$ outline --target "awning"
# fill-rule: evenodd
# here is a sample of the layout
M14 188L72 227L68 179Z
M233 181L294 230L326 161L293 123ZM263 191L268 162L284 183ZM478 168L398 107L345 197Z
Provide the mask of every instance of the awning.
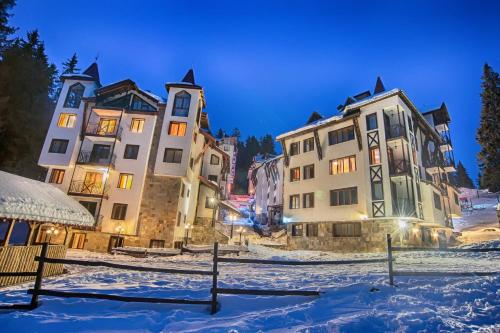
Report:
M60 190L52 185L4 172L0 170L0 218L19 219L44 223L46 222L85 227L92 227L95 223L94 218L83 206Z

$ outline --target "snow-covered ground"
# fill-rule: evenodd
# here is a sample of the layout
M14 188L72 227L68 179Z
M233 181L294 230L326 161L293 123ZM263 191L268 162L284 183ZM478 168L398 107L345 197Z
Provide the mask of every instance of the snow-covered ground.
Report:
M500 332L500 276L464 278L396 278L397 287L389 287L386 264L370 264L346 266L274 266L221 263L220 269L219 287L233 287L319 290L324 293L318 298L304 297L273 297L224 295L220 296L221 310L215 315L210 315L207 307L202 305L166 305L42 297L42 305L34 311L18 311L0 314L0 332L248 332L470 332L482 329L486 332ZM57 290L108 293L133 296L209 299L210 277L141 273L103 268L69 266L70 272L66 275L44 280L44 287ZM500 253L463 254L418 253L396 253L395 269L470 271L500 271ZM115 256L70 250L69 257L132 263L138 265L179 268L211 269L211 257L207 255L152 258L133 258L119 255ZM384 257L384 254L341 254L307 251L288 252L259 246L250 246L250 251L240 257L313 260ZM0 291L0 302L27 301L26 289L30 283ZM500 246L499 241L481 245L485 247Z

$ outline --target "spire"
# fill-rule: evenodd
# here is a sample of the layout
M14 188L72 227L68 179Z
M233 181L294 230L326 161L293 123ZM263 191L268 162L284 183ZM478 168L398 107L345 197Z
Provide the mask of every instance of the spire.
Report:
M100 84L100 80L98 66L96 62L93 62L83 73L83 74L91 76L96 82Z
M189 83L195 85L195 81L193 69L189 69L189 70L186 74L182 80L182 82L187 83Z
M380 77L378 75L376 83L374 90L374 94L377 94L385 91L386 90L382 81Z
M323 115L322 117L318 112L315 111L314 110L308 119L306 124L310 124L321 119L323 119Z

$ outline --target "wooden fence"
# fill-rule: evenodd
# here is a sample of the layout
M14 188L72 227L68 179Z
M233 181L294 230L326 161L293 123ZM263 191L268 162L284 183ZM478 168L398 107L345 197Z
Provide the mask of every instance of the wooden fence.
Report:
M219 257L218 243L216 242L213 249L213 259L212 270L187 270L134 266L102 261L92 261L58 258L49 256L50 251L47 244L43 244L39 256L35 256L33 262L38 262L36 272L31 271L12 273L21 276L36 277L34 287L26 292L32 295L30 304L13 304L0 307L4 309L33 309L39 306L39 296L48 296L70 298L82 298L101 299L126 302L137 302L183 304L201 304L210 305L210 310L213 315L219 310L218 294L227 294L265 295L274 296L319 296L321 292L314 290L291 290L222 288L218 288L218 277L219 273L218 266L219 262L273 265L298 266L341 265L347 265L373 263L383 263L388 259L372 259L329 261L289 261L233 258L223 258ZM212 276L211 300L178 299L164 298L134 297L106 294L63 291L44 289L42 285L43 277L47 276L45 265L62 268L62 265L76 265L96 267L103 267L144 272L152 272L170 274L180 274Z
M39 256L42 248L41 244L34 246L16 246L0 247L0 287L12 285L34 280L38 263L34 260L36 256ZM67 249L64 245L50 245L48 248L48 256L55 258L65 258ZM63 272L63 264L54 264L52 265L48 265L44 271L44 277L62 274Z
M394 276L428 276L441 277L480 276L487 276L500 274L500 272L467 272L445 271L408 271L394 270L394 264L393 252L404 252L423 251L434 252L469 253L479 253L496 252L500 251L500 248L482 248L476 249L466 248L424 248L412 247L408 248L402 247L393 247L391 235L387 233L387 249L389 281L389 285L394 285Z

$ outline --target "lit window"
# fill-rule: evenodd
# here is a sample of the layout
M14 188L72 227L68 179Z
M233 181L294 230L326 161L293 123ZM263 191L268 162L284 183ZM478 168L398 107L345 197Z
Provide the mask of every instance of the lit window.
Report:
M134 118L131 120L130 132L137 133L142 133L143 131L145 120L146 119Z
M333 160L330 161L330 174L333 175L342 174L356 171L356 159L355 154L351 156L345 157Z
M76 120L76 114L61 113L59 117L57 125L58 127L67 128L72 128L75 126Z
M61 169L53 169L50 176L49 183L61 184L63 181L65 173L65 170Z
M83 94L85 89L83 85L81 83L77 83L69 87L64 104L65 109L66 108L79 108Z
M298 167L290 169L290 181L292 182L301 180L300 179L300 169L301 168Z
M187 123L183 122L176 122L172 121L169 125L168 134L172 136L185 136L186 133Z
M98 135L111 135L115 134L115 130L117 127L117 119L111 118L101 118L99 121L97 132Z
M121 173L119 176L118 188L123 189L131 189L133 180L133 175L131 174L127 174Z
M290 197L289 208L292 209L296 209L300 208L300 195L291 195Z
M380 151L379 147L374 147L369 149L371 150L369 151L370 155L369 157L370 159L370 163L371 165L375 164L379 164L381 163L380 158Z
M181 91L175 95L174 103L172 112L172 116L174 116L187 117L189 113L189 109L191 97L191 95L185 91Z

